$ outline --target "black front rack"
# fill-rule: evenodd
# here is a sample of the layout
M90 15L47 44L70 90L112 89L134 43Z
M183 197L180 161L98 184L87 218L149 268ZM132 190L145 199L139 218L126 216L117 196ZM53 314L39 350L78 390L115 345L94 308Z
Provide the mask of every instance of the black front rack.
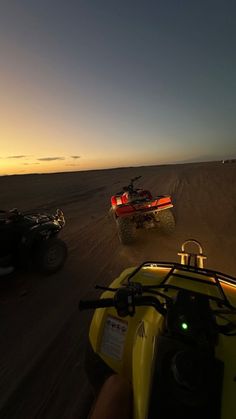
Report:
M184 265L179 263L173 262L146 261L145 261L132 272L128 277L127 281L130 283L132 279L142 268L147 267L152 267L169 268L168 273L164 277L160 284L150 286L153 288L164 288L180 290L182 288L174 285L167 284L168 279L172 277L188 279L195 282L202 283L212 286L217 288L222 298L211 296L207 296L211 299L219 303L223 303L223 304L231 309L235 309L226 296L220 283L221 281L227 284L232 285L236 287L236 278L234 277L220 272L188 265ZM191 276L192 275L186 275L186 273L193 273L202 275L208 277L210 276L214 281L207 280ZM185 273L184 278L181 274L181 271ZM194 293L203 295L203 293L199 292Z

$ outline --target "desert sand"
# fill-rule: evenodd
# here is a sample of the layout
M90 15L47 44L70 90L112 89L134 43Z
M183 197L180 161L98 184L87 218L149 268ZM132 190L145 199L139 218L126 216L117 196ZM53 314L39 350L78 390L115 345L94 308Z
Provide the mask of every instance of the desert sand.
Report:
M207 256L206 267L221 271L236 276L236 163L209 162L203 163L114 169L73 173L0 177L0 208L5 209L17 206L19 210L44 209L54 211L59 207L65 212L66 224L61 237L67 242L69 249L69 256L66 264L62 271L50 277L44 277L31 273L18 272L10 277L0 278L0 316L1 320L0 369L0 417L6 419L45 419L64 418L68 419L85 418L91 398L83 367L83 357L91 313L78 313L78 301L82 298L93 298L100 295L93 288L94 284L107 284L126 267L135 266L145 260L165 260L178 261L177 252L185 239L194 238L200 241ZM108 217L110 196L120 190L131 178L138 175L142 175L139 185L151 190L153 195L164 194L172 195L176 220L176 231L168 238L157 231L151 230L138 233L137 240L132 246L122 246L119 242L114 221Z

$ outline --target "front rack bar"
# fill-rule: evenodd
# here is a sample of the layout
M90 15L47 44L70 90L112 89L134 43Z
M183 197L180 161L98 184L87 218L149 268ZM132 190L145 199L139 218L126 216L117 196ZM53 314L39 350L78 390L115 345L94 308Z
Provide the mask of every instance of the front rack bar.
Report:
M220 283L221 280L231 285L236 285L236 278L232 276L216 271L211 270L204 268L194 267L190 265L183 265L179 263L173 262L146 261L145 261L132 272L127 278L128 284L132 279L142 268L147 267L152 267L153 265L157 267L169 268L170 269L164 278L159 285L161 287L165 285L168 280L171 276L183 278L179 272L173 272L176 270L184 272L191 273L200 274L204 276L211 276L215 282L207 280L205 281L200 278L194 278L188 275L184 275L184 278L191 280L195 282L203 283L207 284L211 286L217 286L222 298L226 305L232 307L224 292ZM216 297L212 299L221 300Z

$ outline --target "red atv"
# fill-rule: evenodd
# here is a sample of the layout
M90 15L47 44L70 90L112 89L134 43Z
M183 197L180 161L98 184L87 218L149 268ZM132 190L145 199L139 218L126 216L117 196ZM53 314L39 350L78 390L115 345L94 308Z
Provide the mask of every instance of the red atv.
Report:
M134 182L138 180L141 176L131 179L130 185L123 187L124 190L111 197L111 203L112 207L111 210L117 225L119 238L122 244L129 244L134 241L136 229L141 228L151 228L160 227L162 231L168 234L172 233L175 227L175 220L171 210L173 206L170 196L164 195L153 197L150 191L138 188L134 188Z

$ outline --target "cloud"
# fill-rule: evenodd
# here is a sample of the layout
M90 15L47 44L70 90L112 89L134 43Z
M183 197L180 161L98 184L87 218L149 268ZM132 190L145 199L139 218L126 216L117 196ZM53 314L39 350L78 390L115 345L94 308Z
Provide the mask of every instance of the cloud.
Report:
M63 157L42 157L44 158L39 158L36 160L41 161L52 161L61 160L65 160L65 158Z
M71 158L76 159L78 159L82 156L73 155L75 156L71 156Z
M32 166L36 165L40 165L40 163L39 162L35 162L31 163L26 162L21 164L25 165L29 165Z
M70 163L72 164L66 164L66 166L77 166L78 168L78 164L74 163Z
M29 156L23 155L17 155L15 156L9 156L5 158L10 159L19 159L24 158Z

